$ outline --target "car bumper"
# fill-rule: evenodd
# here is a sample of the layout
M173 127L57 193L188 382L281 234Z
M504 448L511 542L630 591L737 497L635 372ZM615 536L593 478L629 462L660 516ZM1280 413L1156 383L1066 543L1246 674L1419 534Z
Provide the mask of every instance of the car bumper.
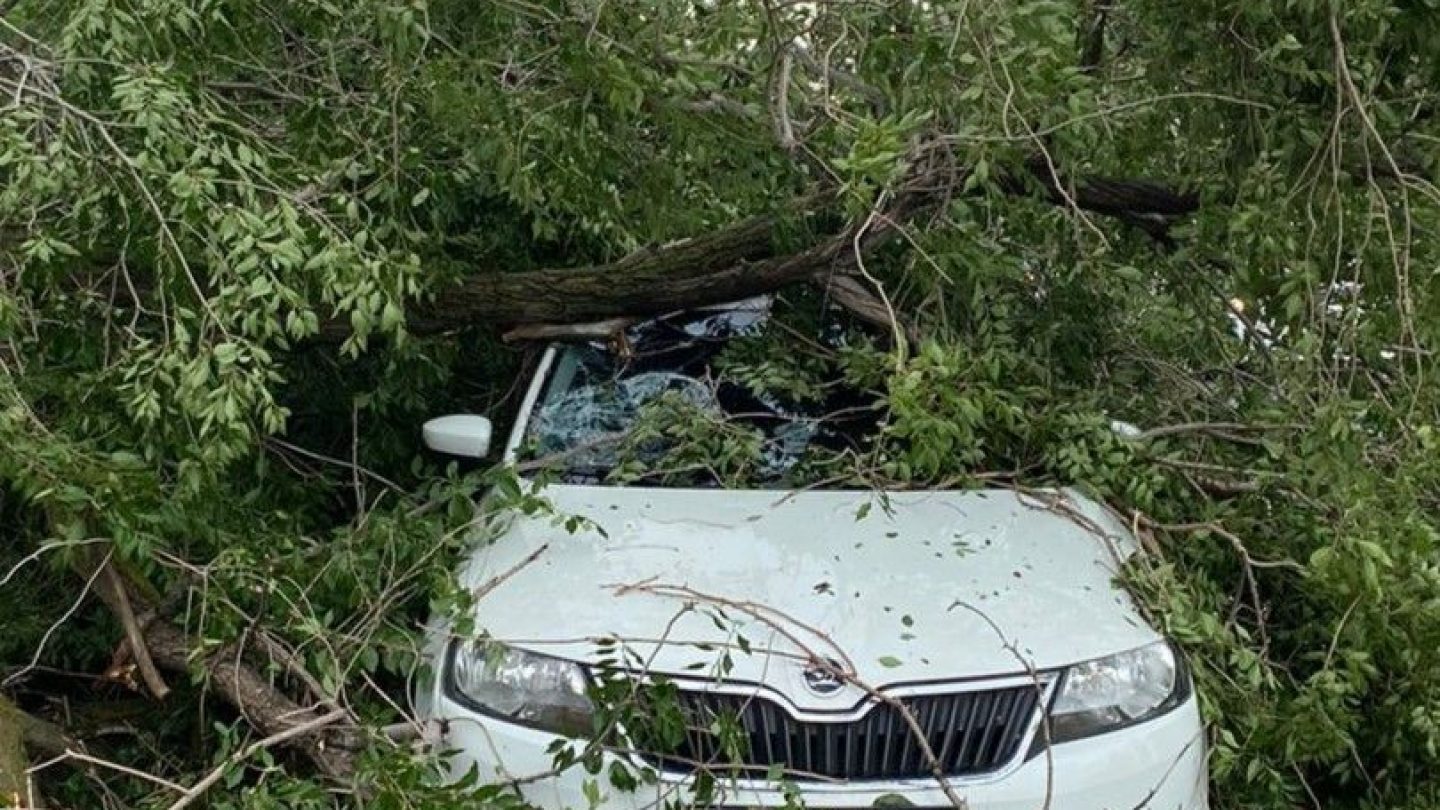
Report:
M973 810L1131 810L1141 806L1154 810L1208 810L1204 735L1194 697L1164 716L1129 728L1056 746L998 777L951 780L952 790ZM434 716L446 722L441 748L455 752L449 764L456 778L475 767L482 782L517 781L526 801L544 810L585 810L592 807L586 784L600 796L598 810L648 810L688 796L686 780L663 774L659 783L628 792L613 788L604 774L593 778L577 765L554 775L552 756L547 752L557 736L479 715L442 696L437 697ZM851 809L896 804L938 809L954 804L932 779L889 782L800 784L803 799L809 808ZM719 781L720 804L730 807L765 807L786 805L785 797L769 783Z

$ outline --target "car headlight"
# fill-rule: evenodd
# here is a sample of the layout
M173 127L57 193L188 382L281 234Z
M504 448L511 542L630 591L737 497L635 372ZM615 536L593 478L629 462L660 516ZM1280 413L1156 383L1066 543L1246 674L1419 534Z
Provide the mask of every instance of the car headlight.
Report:
M587 695L588 679L583 667L573 662L507 646L493 640L452 641L448 660L446 684L452 696L474 709L510 721L570 736L584 736L592 731L593 706Z
M1065 672L1059 693L1051 710L1050 741L1055 744L1125 727L1155 717L1182 703L1188 694L1189 682L1181 660L1168 642L1158 642L1147 646L1072 666Z

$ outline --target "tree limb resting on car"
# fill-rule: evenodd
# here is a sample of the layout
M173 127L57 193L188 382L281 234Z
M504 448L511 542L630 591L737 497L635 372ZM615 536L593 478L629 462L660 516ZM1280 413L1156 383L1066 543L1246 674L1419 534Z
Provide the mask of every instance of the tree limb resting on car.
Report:
M834 300L866 319L874 316L872 304L841 279L855 266L853 239L858 223L825 230L823 223L836 220L836 196L822 192L794 200L785 210L801 212L790 220L815 224L824 234L808 246L786 251L781 233L788 223L777 216L759 216L663 246L643 248L614 262L581 267L478 273L436 294L433 300L412 306L407 316L407 329L418 334L440 333L483 324L544 324L548 326L640 317L743 299L817 278L841 292ZM1173 220L1199 210L1199 195L1143 180L1106 178L1083 179L1062 190L1064 179L1032 159L1024 172L999 175L999 189L1015 196L1038 195L1052 203L1069 205L1138 226L1163 244L1170 244L1166 231ZM949 165L919 170L896 192L897 203L865 231L858 247L871 250L922 212L932 210L955 193L964 174ZM343 340L352 334L349 322L338 319L321 324L321 339Z

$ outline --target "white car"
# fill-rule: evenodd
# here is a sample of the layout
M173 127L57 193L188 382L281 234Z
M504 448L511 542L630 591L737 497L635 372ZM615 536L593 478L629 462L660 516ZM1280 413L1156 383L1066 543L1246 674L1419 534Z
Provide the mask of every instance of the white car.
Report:
M603 484L603 472L617 460L602 438L624 432L644 404L669 391L705 407L736 408L703 375L726 341L765 328L764 307L740 307L660 319L631 329L629 351L618 357L601 345L552 346L543 355L504 451L510 463L527 451L561 459L563 476L542 490L555 513L503 514L469 556L460 582L477 593L472 632L457 633L454 617L436 617L430 641L436 676L417 698L420 714L438 728L455 778L474 770L482 782L511 782L527 802L546 810L691 806L851 808L968 806L971 810L1203 810L1208 807L1205 737L1188 673L1175 648L1145 621L1114 577L1135 539L1105 508L1070 491L1023 494L1009 490L888 492ZM634 736L612 726L596 741L596 683L667 684L686 730L666 751L638 750ZM768 402L767 462L782 470L808 442L845 440L845 431ZM426 424L427 445L456 456L483 457L489 444L489 422L477 416L450 416ZM635 786L610 778L613 764L652 777ZM560 750L597 750L587 768L555 757ZM556 514L584 518L574 532L557 524Z

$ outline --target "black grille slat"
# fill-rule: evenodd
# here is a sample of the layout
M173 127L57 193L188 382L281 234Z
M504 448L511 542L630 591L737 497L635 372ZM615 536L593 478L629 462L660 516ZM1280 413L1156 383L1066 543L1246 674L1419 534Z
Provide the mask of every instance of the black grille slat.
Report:
M1006 703L1012 696L1007 694L992 697L990 710L983 725L978 730L978 740L975 760L978 767L985 768L991 765L992 758L990 748L990 744L994 736L996 720L1003 716L1006 707Z
M801 762L805 763L801 770L812 771L814 763L812 741L812 729L810 724L796 724L795 728L801 739L801 744L799 747L802 753L802 757Z
M1007 747L1018 746L1029 728L1033 713L1040 700L1039 690L1031 690L1026 693L1022 707L1016 712L1011 724L1011 733L1006 743Z
M1007 741L1010 736L1017 709L1023 706L1027 696L1023 691L1011 695L1004 715L997 724L993 749L991 753L991 760L996 765L1001 764L1000 758L1007 752Z
M764 701L754 701L761 723L764 746L764 762L775 762L774 749L774 740L775 736L771 720L771 704ZM752 750L754 750L753 743L753 732L752 736ZM778 726L779 719L775 718Z
M740 761L745 774L757 779L773 766L783 766L797 781L817 778L852 780L919 778L932 776L931 762L896 704L873 699L860 717L852 720L795 719L785 707L765 696L682 690L679 705L687 717L687 734L677 750L646 758L668 771L694 771L696 763L722 768L736 763L710 729L717 717L729 717L738 722L742 731ZM910 697L902 699L946 776L966 776L994 771L1015 757L1041 704L1034 684L1013 687Z
M897 751L897 738L902 722L898 713L888 706L882 706L875 709L882 712L886 718L884 733L884 740L880 767L882 773L892 773L898 771L893 762L892 757Z
M950 755L958 726L958 721L974 702L972 698L963 700L958 697L949 701L944 711L945 718L942 724L943 732L943 739L936 752L938 761L945 770L955 770L951 764Z
M824 762L824 772L842 772L837 761L841 753L842 737L844 730L843 726L836 724L831 724L824 727L822 732L823 746L825 751Z
M685 710L687 718L686 724L685 742L678 752L678 756L698 762L705 762L704 745L709 736L704 733L704 726L706 722L705 715L708 711L699 696L694 696L687 699L682 699L682 706Z
M959 746L954 763L950 766L954 772L965 772L975 770L977 764L969 757L975 746L979 719L988 708L989 696L977 695L969 701L963 722L958 725Z
M854 772L855 753L858 741L856 734L858 724L844 724L842 731L843 752L838 762L838 766L841 772L850 773Z
M1028 727L1036 695L1033 689L1016 695L1012 709L1003 726L1003 730L999 744L999 752L1004 752L1009 750L1018 743L1020 738Z
M883 771L880 759L883 747L883 733L885 724L888 723L888 718L883 712L872 711L866 716L867 730L867 749L863 774L866 778L877 778Z
M922 731L924 744L923 746L918 739L915 743L916 753L920 769L928 771L932 769L931 757L926 754L927 749L938 760L941 739L937 739L936 729L939 717L945 708L945 704L939 701L925 701L922 709L916 716ZM943 773L943 764L941 768Z
M779 761L786 763L790 763L794 761L794 755L793 736L789 728L783 728L780 735L784 743L784 759ZM783 719L784 715L783 710L777 707L777 716ZM783 724L786 726L793 724Z
M912 751L916 749L915 740L915 733L901 712L895 711L898 726L899 744L900 749L897 764L897 769L903 771L912 771L917 768L911 757ZM917 715L924 711L924 707L929 701L918 703L904 703L913 718L918 720Z

